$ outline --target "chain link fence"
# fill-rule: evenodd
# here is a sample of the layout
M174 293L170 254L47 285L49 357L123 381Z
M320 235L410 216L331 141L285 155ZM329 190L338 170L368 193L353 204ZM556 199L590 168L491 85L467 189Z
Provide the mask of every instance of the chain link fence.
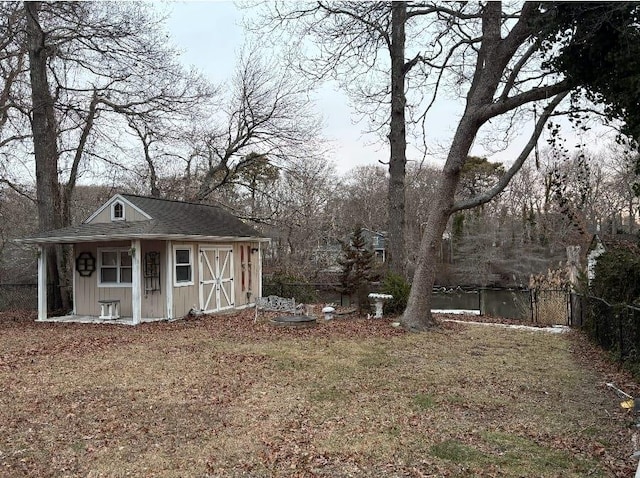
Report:
M571 325L571 295L567 289L542 289L536 288L530 290L530 301L531 317L533 322L538 324L553 325Z
M603 348L611 352L615 358L622 362L627 363L634 372L640 373L640 308L626 304L611 304L600 298L592 296L585 296L574 294L571 300L572 324L581 327L591 338L595 342Z
M517 319L543 324L582 325L582 319L580 313L580 301L564 290L477 288L452 288L436 287L433 292L433 309L452 309L475 310L484 315ZM350 297L340 292L340 285L336 283L277 283L263 285L263 296L276 295L282 297L294 297L298 303L331 303L347 307L351 305ZM37 284L0 284L0 311L15 310L37 310ZM371 292L380 292L380 283L375 282L370 285Z
M38 299L37 284L0 284L0 311L15 310L33 310L37 309L38 303Z

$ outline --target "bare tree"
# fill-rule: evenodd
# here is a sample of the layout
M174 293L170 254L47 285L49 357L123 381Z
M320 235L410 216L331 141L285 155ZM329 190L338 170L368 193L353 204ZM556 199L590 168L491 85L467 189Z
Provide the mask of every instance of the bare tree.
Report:
M388 186L389 177L385 170L382 166L358 166L345 175L342 187L339 194L342 204L336 212L336 218L338 222L340 234L336 238L344 238L354 230L354 211L358 211L357 220L364 228L375 231L386 231L387 219L387 210L385 206L387 198L385 192Z
M594 8L573 8L567 4L541 4L529 2L513 7L496 1L478 5L466 4L462 11L452 12L436 4L438 18L450 26L447 34L440 37L443 54L438 62L429 62L438 72L439 81L449 76L462 91L466 91L465 109L457 125L446 160L436 202L430 212L407 308L403 316L404 325L411 330L424 330L436 324L430 312L431 296L430 291L434 283L434 260L449 219L453 213L485 204L501 192L520 169L533 150L547 122L564 99L573 91L571 108L579 98L577 87L582 80L579 75L562 73L563 61L558 61L574 42L583 44L614 27L618 14L634 6L629 4L620 6L599 4ZM496 138L495 126L513 124L513 119L531 103L538 103L543 112L537 117L528 141L503 176L490 188L471 198L456 199L455 192L472 146L485 126L492 125L491 136ZM587 28L581 20L583 16L589 20ZM559 14L559 9L568 14L566 19ZM557 132L554 125L551 129L551 137Z
M194 149L188 156L188 166L197 172L199 185L195 195L196 200L205 200L217 189L227 183L237 180L242 170L250 167L262 156L268 157L273 164L284 166L288 161L303 158L310 160L320 157L323 153L320 135L320 120L309 97L310 88L289 72L278 67L275 62L265 59L252 50L241 58L231 85L231 95L211 120L215 126L196 135Z
M14 112L24 110L25 101L23 88L22 95L16 95L15 91L19 88L16 84L20 82L23 77L27 67L27 51L21 44L19 36L20 28L23 22L23 13L22 4L15 2L5 2L0 5L0 14L3 18L4 25L0 32L0 78L2 78L2 86L0 90L0 151L4 152L5 146L27 139L29 135L23 129L24 124L16 124Z
M34 283L34 278L36 257L32 249L12 240L33 232L37 226L37 214L35 201L3 184L0 188L0 281L4 283Z
M16 77L3 85L8 100L4 100L3 119L18 133L11 136L33 137L32 149L25 141L21 143L21 155L11 155L3 150L4 183L12 185L11 175L18 167L29 174L32 165L26 158L33 153L35 160L39 227L44 230L68 225L71 220L70 203L79 177L95 167L97 162L120 164L123 160L117 157L120 133L133 118L139 125L156 120L159 116L183 114L199 102L203 95L209 94L208 88L197 76L185 74L175 61L176 53L166 47L162 31L162 19L154 17L142 5L107 2L100 3L56 2L50 3L26 2L22 4L2 4L3 10L16 9L8 24L8 40L0 43L0 65L5 69L11 66L8 59L13 59ZM59 254L51 253L50 278L63 277L66 267ZM28 70L20 67L20 54L29 56ZM55 306L64 305L57 296L51 303ZM58 271L53 270L56 261Z
M331 229L332 209L333 201L340 186L334 166L329 162L309 161L303 158L291 162L282 172L278 180L274 185L270 201L274 209L267 228L269 235L274 238L272 249L273 259L277 260L278 266L285 271L299 275L304 271L312 274L312 256L315 249Z
M420 254L410 296L402 320L409 330L422 330L432 327L436 323L431 314L431 292L435 279L435 261L449 218L454 212L478 206L489 201L503 190L531 153L549 117L568 93L572 85L569 81L540 71L540 45L532 40L546 14L534 3L525 3L518 12L503 11L501 2L491 2L477 6L469 5L464 16L440 10L439 15L448 18L451 33L456 33L457 37L450 38L445 60L438 66L444 73L447 69L468 85L465 109L456 129L443 170L436 201L430 212L420 247ZM534 101L545 101L543 111L535 125L528 142L510 167L494 186L474 197L456 202L455 195L463 168L469 157L470 150L481 128L493 119L512 112ZM465 65L473 64L473 72L467 78ZM453 66L448 63L453 58L466 61Z
M58 175L58 161L59 155L57 142L58 122L55 113L54 102L47 72L48 61L50 54L46 44L46 35L40 24L40 2L26 2L25 6L26 12L26 29L28 42L29 68L32 102L32 126L34 150L36 161L36 185L39 225L41 231L56 229L62 227ZM47 252L47 268L53 284L60 284L61 271L57 260L61 255L61 248L49 245ZM57 307L64 306L68 309L68 299L64 300L59 288L54 288L53 302Z
M405 204L406 198L407 128L417 120L410 117L411 110L419 103L422 93L413 99L407 97L409 79L414 87L424 83L424 77L416 67L425 60L426 51L418 52L417 48L431 49L430 45L422 45L421 27L412 28L420 17L433 13L433 9L409 2L364 2L321 1L301 3L267 3L260 27L264 29L284 28L287 34L292 34L300 40L294 44L292 62L313 79L320 81L330 78L335 79L355 101L361 115L369 121L369 129L388 140L390 151L388 164L389 176L387 198L390 268L398 274L405 275L407 266L405 240L406 218ZM318 45L315 52L303 47L306 38ZM308 52L306 58L300 58L301 52ZM414 44L407 47L407 40Z
M407 235L406 239L407 249L407 256L409 264L408 271L411 277L415 270L414 264L415 264L420 241L430 208L435 199L436 190L440 177L440 169L434 165L411 163L407 169Z
M639 205L638 194L640 188L638 170L638 153L634 151L629 151L618 146L611 149L610 153L613 157L614 161L607 161L608 174L610 178L607 187L609 194L616 193L619 198L618 214L622 215L623 211L628 218L626 232L631 234L635 232L636 217L638 216Z

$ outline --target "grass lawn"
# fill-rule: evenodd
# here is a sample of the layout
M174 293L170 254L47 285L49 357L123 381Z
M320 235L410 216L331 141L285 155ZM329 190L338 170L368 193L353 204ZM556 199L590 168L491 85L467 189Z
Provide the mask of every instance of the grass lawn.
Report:
M640 389L576 333L554 334L446 322L438 331L412 335L390 326L386 320L343 318L308 329L291 329L253 322L252 310L243 313L132 327L76 324L41 324L0 315L0 476L109 476L223 476L336 476L407 476L596 477L633 476L634 465L631 455L632 417L619 409L618 400L603 384L611 380L633 393Z

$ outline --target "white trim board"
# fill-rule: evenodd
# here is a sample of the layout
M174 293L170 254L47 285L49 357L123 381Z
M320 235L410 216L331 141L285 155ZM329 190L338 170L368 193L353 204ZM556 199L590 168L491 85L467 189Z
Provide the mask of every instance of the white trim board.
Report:
M109 199L90 216L83 223L90 223L94 219L108 207L110 207L114 202L119 201L128 206L132 208L141 214L148 219L153 219L150 215L126 199L120 194L116 194L116 195Z
M121 235L106 235L72 236L50 237L15 239L14 241L18 243L31 244L67 244L89 242L98 242L127 241L135 239L148 240L157 240L193 242L229 242L233 243L242 242L248 242L271 243L271 238L243 236L208 236L189 234L123 234Z

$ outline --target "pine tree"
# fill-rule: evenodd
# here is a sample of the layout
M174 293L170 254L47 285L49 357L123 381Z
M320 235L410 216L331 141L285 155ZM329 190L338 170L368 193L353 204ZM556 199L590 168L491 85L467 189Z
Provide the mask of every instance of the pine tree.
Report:
M341 281L341 292L347 295L351 298L355 295L356 303L360 312L365 312L368 308L369 304L368 300L369 284L373 275L372 269L373 265L373 252L368 248L363 233L363 229L361 225L357 225L351 235L348 241L342 242L342 257L337 261L342 268Z

